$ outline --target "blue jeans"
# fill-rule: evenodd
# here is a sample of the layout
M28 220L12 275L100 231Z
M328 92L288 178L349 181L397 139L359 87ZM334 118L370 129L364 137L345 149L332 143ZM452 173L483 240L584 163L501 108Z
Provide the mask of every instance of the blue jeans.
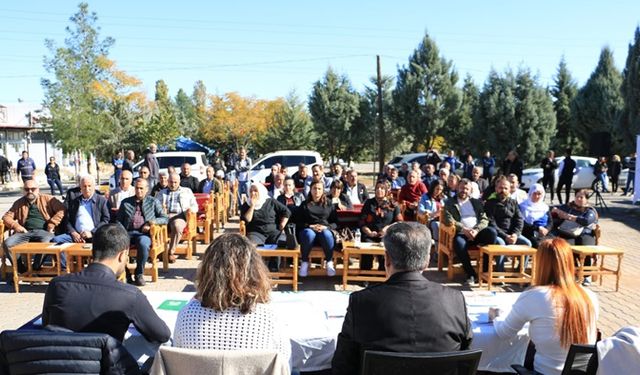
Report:
M635 185L635 173L628 173L627 178L626 185L624 190L625 194L628 194L630 191L630 187L632 191L633 189L632 185Z
M607 177L608 177L606 173L600 173L599 175L598 173L597 179L601 181L603 188L602 187L603 192L608 192L607 185L608 184Z
M60 195L63 195L63 191L62 184L60 180L61 179L47 179L47 182L49 186L51 191L51 195L55 195L55 187L57 187L60 192Z
M303 262L309 262L309 255L314 244L319 244L323 248L326 260L331 262L333 254L333 249L335 244L335 240L332 233L328 228L320 232L316 232L310 228L306 228L301 231L299 236L300 238L302 257Z
M17 265L21 269L25 266L22 259L14 260L11 249L17 245L30 242L49 242L54 237L53 233L47 231L42 229L36 229L23 233L15 233L5 239L3 244L6 256L13 265ZM40 267L42 263L42 254L34 255L33 264L36 269Z
M135 275L142 275L144 272L144 267L147 260L149 256L149 252L151 245L151 240L149 236L138 231L129 231L130 240L131 244L137 248L137 254L136 258L137 262L136 266Z
M468 253L468 248L475 246L482 246L496 243L497 231L491 227L486 227L477 233L473 240L469 240L462 234L457 234L454 238L454 248L456 255L461 263L465 272L468 277L472 276L477 278L477 273L471 264L471 260ZM487 267L487 258L483 261L484 267Z
M532 245L531 241L527 238L522 235L519 235L517 239L515 244L520 245L525 245L531 247ZM501 262L497 263L496 269L499 273L504 271L504 262L505 260L503 256L502 257ZM506 243L504 239L500 237L497 237L497 243L504 246ZM526 268L528 264L529 257L525 256L524 264L523 269L527 269Z

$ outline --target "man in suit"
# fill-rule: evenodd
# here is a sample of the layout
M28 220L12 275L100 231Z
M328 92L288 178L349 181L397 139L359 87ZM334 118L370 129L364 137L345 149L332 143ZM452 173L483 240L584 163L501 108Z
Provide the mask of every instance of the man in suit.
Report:
M333 374L359 374L363 351L372 350L398 352L439 352L465 350L469 348L472 338L472 332L464 298L461 292L427 280L422 273L427 266L431 236L426 226L417 223L399 222L389 227L383 239L385 248L385 266L388 278L386 282L351 294L342 330L338 337L337 347L332 362Z
M368 193L365 185L359 182L357 173L353 168L347 172L346 176L347 182L344 186L343 192L350 198L352 204L363 204L368 198Z
M565 203L568 204L569 203L571 187L572 187L572 180L574 175L576 171L576 162L571 157L572 150L567 148L565 158L559 163L558 168L560 171L560 175L558 180L557 189L556 191L560 205L564 204L563 203L561 194L562 192L562 188L565 187Z

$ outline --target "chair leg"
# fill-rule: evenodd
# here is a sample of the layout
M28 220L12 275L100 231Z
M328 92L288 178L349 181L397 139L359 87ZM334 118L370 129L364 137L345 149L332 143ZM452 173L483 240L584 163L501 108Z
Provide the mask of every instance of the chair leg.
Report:
M163 270L164 272L168 272L169 266L169 255L168 250L165 249L162 254Z
M443 267L443 260L444 252L443 252L439 249L438 248L438 253L437 266L438 272L441 272ZM440 246L437 247L440 248Z
M152 260L151 265L151 272L152 282L157 282L158 278L158 268L157 257L156 257Z
M186 248L185 258L186 260L190 260L192 259L193 251L194 247L195 249L196 242L197 242L195 238L194 238L187 241Z
M205 244L209 244L211 239L211 222L209 221L205 221L203 227L203 243ZM194 252L195 254L195 249Z
M453 281L454 277L454 266L452 256L447 256L448 267L447 271L447 275L448 281Z

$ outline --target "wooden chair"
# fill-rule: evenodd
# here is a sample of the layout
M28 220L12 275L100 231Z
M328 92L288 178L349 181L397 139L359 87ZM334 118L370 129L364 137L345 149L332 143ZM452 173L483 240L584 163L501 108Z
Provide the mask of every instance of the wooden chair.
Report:
M218 193L214 195L213 199L212 210L213 217L211 225L212 226L211 231L220 232L221 227L223 227L228 221L228 212L230 203L230 193L228 188L225 183L225 187L222 193Z
M197 231L196 240L202 241L203 244L209 244L213 237L212 231L214 219L215 194L212 192L206 195L206 201L204 198L205 195L199 194L196 197L199 209L198 210L196 226L197 226Z
M446 259L447 265L447 277L448 281L452 281L457 271L454 266L456 257L455 255L454 240L456 233L455 225L446 225L444 218L444 209L442 209L440 215L438 250L438 271L442 271L443 265ZM469 255L472 261L478 259L479 255L479 248L468 248Z
M184 230L180 241L185 241L185 243L181 243L176 246L175 253L177 255L184 255L186 260L190 260L197 251L197 240L198 236L197 227L198 214L190 211L188 211L186 215L186 219L187 225Z
M12 277L13 273L13 265L8 264L8 259L4 251L4 247L3 243L4 243L5 230L4 223L0 221L0 277L4 280L8 280L6 275L12 275L8 277Z
M151 246L149 250L149 258L151 261L151 267L146 267L146 263L145 266L144 273L151 276L153 282L156 282L158 278L158 257L162 254L163 271L168 272L168 253L166 250L167 238L167 225L152 224L149 233L151 240ZM129 251L129 255L131 258L135 258L137 254L137 250L133 245Z

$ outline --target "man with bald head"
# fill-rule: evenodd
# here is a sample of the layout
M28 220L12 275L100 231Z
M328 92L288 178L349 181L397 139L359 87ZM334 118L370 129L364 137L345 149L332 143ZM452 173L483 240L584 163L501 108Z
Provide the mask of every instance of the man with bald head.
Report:
M119 209L121 202L125 199L134 195L134 189L132 185L133 175L131 171L127 170L123 170L120 176L120 183L118 188L111 190L110 195L110 205L112 209Z
M5 239L3 244L5 253L13 264L17 266L19 273L26 272L26 266L23 261L14 262L11 249L15 246L23 243L32 242L49 242L54 236L55 228L59 225L63 218L64 214L64 205L54 197L50 195L40 193L36 181L32 179L24 181L23 192L23 197L17 200L7 212L3 215L3 221L6 229L14 231L14 234ZM39 268L40 264L36 264L36 268Z
M132 245L136 246L137 250L137 262L134 281L127 272L127 282L132 283L138 286L144 286L145 282L143 274L145 264L148 258L151 244L150 229L152 224L167 224L168 218L164 212L161 203L147 194L149 189L147 180L143 179L137 179L135 183L134 195L123 200L118 211L117 220L128 232Z

